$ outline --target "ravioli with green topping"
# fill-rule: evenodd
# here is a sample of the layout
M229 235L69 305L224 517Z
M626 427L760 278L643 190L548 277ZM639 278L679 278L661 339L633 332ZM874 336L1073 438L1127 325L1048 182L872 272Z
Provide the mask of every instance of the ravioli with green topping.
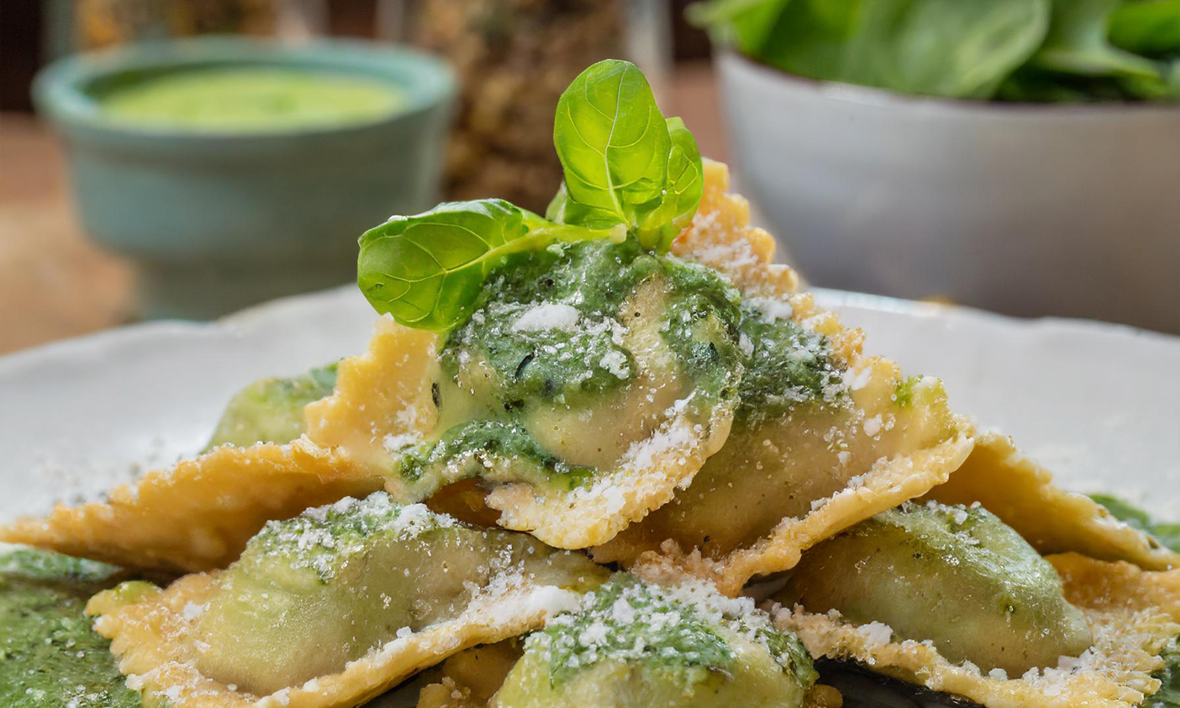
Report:
M389 340L401 337L394 324L382 325L369 355L340 363L340 385L332 397L308 407L310 438L324 445L339 445L386 475L388 491L407 503L427 499L448 485L477 477L486 490L486 505L499 512L501 526L530 532L551 545L576 549L602 543L670 498L724 442L737 404L737 388L743 368L739 342L739 299L737 291L715 272L698 265L647 252L631 239L618 242L603 240L556 246L512 258L490 275L470 317L434 345L413 353L389 345ZM408 391L401 410L389 416L389 401L371 400L389 388L381 380L399 357L412 357L426 373L417 390ZM371 410L368 439L342 438L330 420L340 408Z
M826 689L815 685L817 674L797 637L776 628L749 598L727 599L703 582L687 578L666 578L650 583L622 572L582 599L578 608L551 621L548 626L524 639L476 649L451 657L418 697L417 708L518 708L560 706L595 706L599 708L699 707L739 705L754 708L796 708L802 705L819 705L814 696Z
M51 705L122 708L540 708L544 706L838 708L842 699L816 672L868 672L921 689L920 701L973 702L989 708L1125 708L1167 705L1176 692L1175 640L1180 633L1180 555L1145 533L1170 531L1133 512L1124 524L1093 500L1055 488L1048 473L1002 438L951 414L942 382L862 353L862 335L818 307L789 267L773 263L774 239L750 225L749 204L728 191L727 168L704 160L682 120L663 116L643 75L628 62L605 61L581 73L559 100L553 137L565 177L544 217L495 198L446 203L421 214L395 216L360 236L357 284L380 317L366 352L299 377L259 381L233 396L206 452L112 491L105 499L0 526L0 537L95 560L84 561L26 549L0 556L0 702L30 708ZM165 585L133 580L97 560L144 572Z
M59 504L47 518L22 518L0 528L0 541L26 544L113 563L124 567L175 572L207 570L226 566L240 555L247 542L268 520L288 518L309 507L326 504L347 496L365 496L381 488L381 479L362 470L353 461L336 452L319 448L302 439L286 445L260 444L244 448L225 445L169 468L150 471L133 483L113 489L105 499L71 507Z
M560 616L526 640L523 654L489 704L493 708L540 708L563 705L608 708L644 708L651 706L706 708L739 705L749 708L799 708L817 677L808 656L794 635L774 628L750 599L727 599L698 580L666 586L645 583L630 575L619 575L584 600L580 611Z
M1064 708L1081 705L1108 708L1132 708L1160 689L1161 652L1180 630L1180 571L1150 572L1125 562L1104 562L1076 554L1041 557L1024 538L982 507L948 506L931 502L906 506L880 514L805 552L785 587L774 598L784 605L775 613L778 626L795 631L815 658L859 663L873 671L994 708Z
M725 192L729 175L723 165L707 162L705 196L693 226L677 243L677 253L728 273L743 291L739 340L744 370L737 390L738 406L726 445L706 463L684 492L594 553L597 560L636 563L659 552L694 574L713 578L725 593L736 594L750 577L790 569L805 548L861 520L924 493L944 481L966 457L973 443L966 424L949 412L942 383L932 377L906 378L891 361L861 355L859 331L844 329L833 315L816 308L809 294L796 292L797 281L784 266L772 266L773 245L765 242L764 233L749 226L746 202Z
M1062 582L1055 569L1012 529L982 508L952 507L931 502L927 505L908 504L875 516L807 551L776 600L790 607L799 605L814 613L838 612L844 620L861 624L882 623L901 639L931 642L945 658L955 663L969 661L986 673L998 669L1014 677L1033 669L1056 665L1060 657L1078 657L1093 645L1092 632L1082 612L1065 599Z
M550 549L526 535L470 527L419 505L397 506L381 491L363 500L349 499L307 511L292 520L271 523L251 541L241 558L224 571L185 576L163 590L142 582L128 583L93 598L87 610L99 616L95 629L110 640L124 672L135 677L132 686L154 700L162 698L185 705L234 706L241 705L354 706L381 693L412 674L474 644L498 641L536 628L550 615L577 602L578 593L595 588L607 573L580 554Z

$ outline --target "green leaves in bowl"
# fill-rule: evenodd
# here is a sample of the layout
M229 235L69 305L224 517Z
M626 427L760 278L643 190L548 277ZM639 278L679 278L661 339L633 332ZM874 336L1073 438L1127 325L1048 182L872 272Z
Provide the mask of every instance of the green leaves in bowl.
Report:
M642 73L630 62L609 60L594 64L577 77L559 100L553 140L563 167L564 181L544 218L499 199L444 203L425 213L412 216L397 216L361 235L357 284L377 312L390 314L405 326L444 332L466 320L488 274L515 254L547 248L555 244L586 240L636 238L645 249L663 253L694 217L703 193L703 163L695 140L679 118L664 118Z
M765 64L809 78L858 84L905 93L959 98L1034 101L1130 100L1180 98L1180 3L1176 0L852 0L712 0L691 7L690 18L711 30L714 38Z

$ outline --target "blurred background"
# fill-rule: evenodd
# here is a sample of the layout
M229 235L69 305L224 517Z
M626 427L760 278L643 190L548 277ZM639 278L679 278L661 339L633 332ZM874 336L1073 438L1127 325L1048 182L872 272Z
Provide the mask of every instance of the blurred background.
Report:
M551 140L554 103L573 77L599 58L628 57L646 72L666 115L681 115L707 157L733 162L738 187L752 198L759 219L780 241L780 254L815 285L972 305L1015 315L1090 317L1180 334L1180 0L1110 0L1095 17L1077 17L1051 0L1009 0L994 18L987 0L966 4L935 0L719 0L694 4L679 0L6 0L0 4L0 353L153 317L211 318L281 295L332 287L351 280L358 234L391 214L424 211L439 200L497 196L542 213L561 180ZM1094 26L1100 35L1061 31Z

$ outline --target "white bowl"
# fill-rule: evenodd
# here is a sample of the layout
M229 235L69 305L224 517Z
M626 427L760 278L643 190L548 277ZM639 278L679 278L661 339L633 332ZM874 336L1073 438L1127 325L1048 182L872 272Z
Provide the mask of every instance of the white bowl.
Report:
M937 296L1014 315L1052 315L1096 318L1180 333L1180 106L1118 104L1081 106L1001 104L911 97L868 88L805 80L725 51L718 60L731 149L743 188L751 195L802 272L816 285L914 298Z

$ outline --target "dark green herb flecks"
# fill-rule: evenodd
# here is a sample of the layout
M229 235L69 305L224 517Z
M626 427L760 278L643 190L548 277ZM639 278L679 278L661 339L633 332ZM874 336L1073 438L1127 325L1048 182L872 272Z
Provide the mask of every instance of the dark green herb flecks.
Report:
M896 382L891 398L894 403L900 407L905 408L913 404L914 396L914 389L922 380L922 376L909 376Z
M421 443L403 452L399 462L398 473L408 482L413 483L427 476L434 466L452 465L461 459L471 466L471 476L475 476L485 468L485 463L495 460L514 462L525 477L534 476L534 483L559 484L571 489L579 487L596 473L592 468L570 465L547 452L520 426L496 420L478 420L459 425L448 431L436 442Z
M739 316L737 291L713 271L669 257L646 253L633 238L622 242L592 241L522 254L491 275L472 317L451 333L440 357L444 374L455 376L464 357L481 356L498 374L497 397L507 411L530 400L558 400L571 403L621 387L633 380L637 373L632 354L623 347L621 332L627 314L619 310L642 282L655 278L666 278L669 288L662 337L678 358L683 374L720 395L725 386L733 387L734 371L739 367L735 335ZM535 326L527 319L535 316L540 320ZM565 318L554 325L553 318Z
M735 654L727 635L741 635L764 645L781 669L794 675L805 687L817 678L809 655L795 636L775 629L764 616L755 613L751 600L728 600L712 596L703 587L688 591L647 584L628 574L617 574L610 582L598 589L582 611L561 617L529 641L543 645L549 656L550 683L556 686L600 662L614 660L644 665L655 669L683 672L688 683L705 681L711 672L733 674Z
M291 519L270 522L250 541L239 565L260 562L277 555L284 559L283 565L291 569L312 568L323 582L328 582L347 564L351 555L362 553L380 536L401 541L414 538L426 532L453 526L454 522L448 517L429 513L423 506L404 506L394 503L385 492L377 492L364 499L346 498L332 505L310 509Z
M1162 523L1154 521L1151 516L1141 509L1119 498L1105 494L1095 494L1091 497L1108 510L1116 518L1133 527L1146 533L1160 543L1176 552L1180 552L1180 524L1174 523Z
M737 423L749 425L785 415L799 405L820 400L832 400L841 394L843 369L832 360L827 338L806 328L780 309L787 306L777 301L748 300L743 303L740 344L747 354L745 358L746 366L739 389L740 402L736 418Z
M18 549L0 554L0 704L8 708L55 708L62 705L77 708L141 708L139 695L128 689L109 650L109 642L93 631L91 618L84 614L84 606L91 595L114 584L121 574L119 569L103 564L32 549Z
M449 466L447 477L454 480L456 464L470 466L470 475L479 476L490 461L536 482L576 488L595 474L597 470L558 459L535 440L525 423L533 413L608 405L610 394L640 395L640 364L627 339L637 327L665 348L669 376L691 384L691 407L702 412L734 400L742 370L742 354L737 343L741 294L715 271L672 257L647 252L632 237L622 241L594 240L518 254L488 276L471 317L450 332L440 352L440 382L434 386L434 402L449 427L439 437L397 449L399 475L410 484L437 477L428 472Z

